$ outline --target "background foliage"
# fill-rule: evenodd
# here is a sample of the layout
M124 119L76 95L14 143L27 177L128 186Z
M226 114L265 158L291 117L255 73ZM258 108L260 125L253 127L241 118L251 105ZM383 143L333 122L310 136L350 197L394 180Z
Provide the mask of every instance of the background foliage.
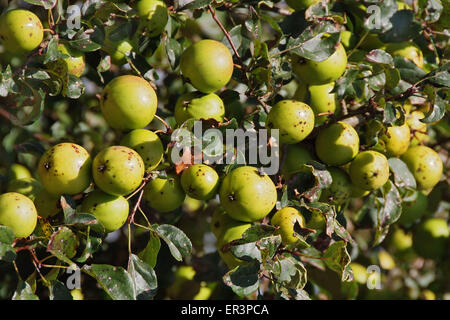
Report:
M448 153L450 131L447 115L450 79L448 71L448 1L418 0L410 9L399 10L396 0L374 1L345 0L314 4L306 10L293 11L282 1L166 1L170 15L162 35L148 37L137 32L137 18L131 2L91 0L80 2L82 16L81 29L67 29L67 1L2 1L1 10L18 6L28 8L37 14L48 31L40 47L27 56L13 56L3 51L0 55L0 118L2 189L6 186L6 170L13 163L22 163L33 171L41 154L55 143L70 141L81 144L93 155L108 146L118 144L123 134L110 128L101 115L98 97L106 83L121 74L136 74L150 81L156 89L159 103L157 113L171 128L156 119L148 127L157 131L167 147L174 124L173 112L176 100L183 93L193 89L182 77L179 70L180 54L192 43L208 37L222 42L232 51L235 65L232 81L219 93L226 106L226 128L257 128L264 124L268 109L278 101L293 97L299 82L291 69L291 54L319 61L326 59L333 53L343 30L350 30L355 38L352 48L346 49L349 60L346 72L336 83L335 91L343 112L330 120L350 119L360 135L362 150L376 147L381 133L387 126L402 124L405 120L405 103L409 102L426 114L421 121L427 124L428 144L439 153L444 162L444 178L431 192L421 219L434 216L449 220ZM414 201L416 183L404 163L399 158L390 158L391 179L386 185L363 198L353 198L338 206L318 201L320 192L332 182L326 167L317 161L306 165L308 174L299 175L297 182L280 187L277 209L290 205L300 208L308 220L316 213L326 217L326 228L321 232L302 234L300 244L293 248L280 247L280 238L266 221L249 229L231 249L233 254L249 263L229 271L218 255L209 225L217 200L202 202L187 199L182 208L167 214L160 214L142 203L142 208L151 225L147 227L130 224L107 236L91 215L76 213L81 197L62 197L61 202L63 213L51 219L40 219L34 238L17 243L9 229L0 226L0 298L5 299L71 299L72 295L65 286L67 266L77 265L82 271L82 289L85 299L239 298L328 299L359 299L382 298L415 299L428 297L430 290L436 298L449 298L450 256L448 252L442 261L422 258L412 250L400 250L392 238L395 231L413 232L420 221L403 228L396 224L405 203ZM374 36L385 42L413 41L424 53L425 66L421 69L408 59L391 55L382 49L360 50L365 39ZM81 78L51 71L46 65L63 57L56 47L62 41L86 54L87 69ZM116 39L128 38L136 44L133 51L123 66L114 65L104 47L105 28L113 26ZM350 265L351 261L365 266L376 265L381 267L382 290L372 290L358 282ZM361 6L372 4L381 7L380 26L369 24L370 16ZM146 220L138 212L135 223L146 226ZM219 169L221 175L233 168L232 164ZM305 143L310 144L320 127L316 129ZM130 201L131 208L139 200L134 196Z

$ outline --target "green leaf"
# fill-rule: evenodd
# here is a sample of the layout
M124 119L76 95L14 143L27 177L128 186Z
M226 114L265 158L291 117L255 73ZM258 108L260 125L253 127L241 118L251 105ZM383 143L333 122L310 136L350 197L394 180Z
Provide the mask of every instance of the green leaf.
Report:
M315 24L309 27L301 34L299 38L289 38L285 51L287 50L301 57L319 62L324 60L331 56L336 50L337 43L339 42L340 34L334 24L327 23L323 23ZM326 32L330 36L323 36Z
M287 288L299 289L303 289L306 284L307 280L307 272L305 268L302 263L290 254L285 254L277 258L273 263L271 271L276 280L276 282Z
M57 280L53 280L55 281L52 281L50 287L49 286L50 292L50 300L73 300L73 297L67 287L61 282Z
M420 33L422 28L419 22L415 19L413 10L401 10L396 12L391 18L390 21L393 27L385 33L380 36L381 40L386 43L395 42L407 41L416 38L418 33Z
M394 180L397 186L402 187L406 187L415 189L417 187L415 179L405 163L401 160L397 158L389 158L388 161L391 172L394 174Z
M412 61L405 58L396 56L394 59L395 69L396 67L399 71L402 79L410 83L414 83L417 82L423 78L426 74L427 73L420 68L413 62Z
M179 63L182 50L181 44L176 40L172 38L168 37L167 37L165 41L165 46L166 54L169 60L172 70L175 70Z
M44 7L46 9L51 9L56 5L57 1L58 0L25 0L25 2L36 5Z
M431 109L425 116L425 118L419 120L422 122L427 123L429 123L436 122L440 120L445 116L446 108L446 101L443 100L440 96L436 95Z
M240 47L242 42L242 35L241 33L242 25L238 25L234 27L229 31L229 34L235 46L236 50L239 50ZM234 51L231 46L227 38L224 36L222 40L222 43L229 49L231 54L234 55Z
M75 212L75 213L69 216L65 219L65 224L68 225L80 228L85 228L89 227L90 229L91 230L98 234L102 234L105 233L105 229L103 225L99 222L95 216L89 213L79 213Z
M161 245L160 238L157 236L152 232L150 232L150 238L148 243L145 249L138 254L139 258L149 265L154 268L156 265L158 255Z
M11 245L14 241L15 239L15 235L13 230L9 227L0 225L0 243Z
M47 246L47 250L61 260L72 266L75 264L70 260L75 256L78 245L78 240L74 233L69 228L65 227L60 227L57 231L53 233L49 242Z
M93 256L93 252L94 253L100 249L103 241L101 237L91 236L93 235L89 234L90 227L88 225L88 233L87 237L85 241L84 249L81 255L74 261L81 263L83 263Z
M152 267L141 260L136 255L132 254L130 257L128 265L128 272L132 278L135 292L135 295L138 300L152 300L155 294L158 286L156 274Z
M247 264L241 265L233 269L223 276L224 283L229 286L230 286L234 293L241 297L244 297L249 295L257 290L259 286L259 277L260 263L257 261L253 261Z
M28 82L23 80L17 83L20 85L18 86L22 88L20 96L16 97L22 100L16 105L21 107L19 108L15 108L15 114L11 113L10 120L14 125L21 126L28 125L33 123L39 119L44 109L45 94L42 88L36 89L31 86Z
M367 10L367 17L364 21L364 27L366 30L385 31L391 29L392 27L391 19L397 10L397 4L395 0L385 0L376 4L376 10L371 11Z
M378 64L388 65L392 66L394 65L394 61L391 55L383 50L377 49L375 49L366 54L366 59L370 62Z
M2 97L6 97L9 93L13 93L17 91L16 84L12 76L11 66L9 65L8 65L3 72L0 73L0 96Z
M128 272L124 268L103 264L94 264L90 266L83 266L82 270L97 280L98 283L113 300L135 300L136 298L134 291L134 282L132 278Z
M184 10L191 9L191 10L204 8L211 4L212 4L213 0L191 0L193 1L189 1L186 5L185 3L179 10Z
M348 275L344 272L346 267L350 262L351 260L346 248L348 242L342 241L337 241L330 245L330 247L325 251L324 256L324 261L328 268L334 271L340 275L342 281L346 281Z
M376 232L374 241L374 245L377 245L381 243L387 235L390 225L398 220L401 214L402 208L402 199L398 190L396 186L389 180L381 189L380 187L381 197L376 197L377 207L378 207L376 223Z
M184 232L172 225L163 224L158 226L155 231L167 244L171 253L176 260L180 261L184 258L190 257L192 250L192 244L188 237L186 236Z
M34 292L31 287L28 283L23 281L24 280L19 280L16 291L15 291L13 295L12 300L39 300L38 296L34 294Z
M68 44L75 49L84 52L90 52L99 50L102 46L103 41L104 37L103 31L99 28L95 28L93 33L88 33L84 32L82 33L78 33L74 40L69 41Z

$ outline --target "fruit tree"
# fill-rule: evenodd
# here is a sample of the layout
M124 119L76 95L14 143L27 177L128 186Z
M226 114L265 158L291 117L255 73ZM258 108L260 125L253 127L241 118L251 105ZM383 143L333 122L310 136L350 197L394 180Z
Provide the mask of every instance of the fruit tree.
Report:
M0 2L0 299L328 299L450 299L449 165L450 38L448 1L436 0L150 0L112 1L16 0Z

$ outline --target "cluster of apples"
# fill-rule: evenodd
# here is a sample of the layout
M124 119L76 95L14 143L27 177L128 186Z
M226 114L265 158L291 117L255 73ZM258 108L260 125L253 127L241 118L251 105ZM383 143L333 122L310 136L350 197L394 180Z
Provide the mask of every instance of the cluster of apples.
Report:
M100 104L101 111L108 125L124 134L119 144L100 151L93 159L83 147L73 143L60 143L49 149L40 159L38 169L39 182L30 176L11 179L7 193L0 196L0 224L10 226L19 238L32 235L38 215L44 218L55 215L61 210L58 206L60 196L85 193L79 210L95 215L109 233L123 226L129 214L129 204L126 196L133 194L144 180L145 173L158 170L164 158L165 148L157 134L144 128L155 118L158 102L155 90L144 78L130 75L123 75L115 78L106 85L101 95ZM323 127L315 138L313 150L302 143L311 133L316 125L324 122L329 114L338 112L332 91L335 81L344 74L347 64L347 54L344 43L339 43L336 50L329 58L319 62L291 55L292 68L302 82L293 99L280 101L271 108L266 121L268 130L279 129L280 143L288 146L282 173L285 180L302 171L307 161L318 160L327 165L332 178L332 185L321 193L321 201L337 205L352 197L362 197L381 187L387 182L390 173L387 157L401 157L415 177L419 191L429 191L440 181L443 169L442 160L434 150L421 144L427 140L426 125L419 121L423 115L419 110L408 110L408 122L402 126L389 127L376 150L360 151L360 140L357 131L348 123L341 121ZM224 249L224 245L239 238L254 223L269 215L277 203L277 189L271 178L253 166L244 166L234 169L221 179L213 167L205 164L196 164L186 168L181 175L169 172L167 178L154 175L146 182L143 197L150 207L160 212L170 212L180 207L188 196L194 199L207 200L219 195L220 205L213 215L210 227L216 236L219 254L230 268L243 262ZM188 47L181 56L180 67L183 76L197 90L181 95L176 103L174 113L178 127L189 119L214 119L220 122L224 120L225 107L221 98L215 93L230 82L234 68L233 59L229 49L222 43L212 40L201 40ZM277 226L284 244L296 243L294 227L324 228L324 217L317 215L307 222L298 209L287 207L276 212L271 218L271 224ZM10 18L1 17L0 22L0 37L12 50L34 50L42 40L42 36L24 49L20 38L11 36L7 28L11 27ZM78 76L84 71L84 57L61 45L59 49L73 58L83 58L73 65L69 60L64 60L71 73ZM138 7L147 24L144 31L153 35L151 20L157 10L148 8L149 1L138 1ZM420 130L420 134L410 140L410 130ZM114 61L123 63L123 58L110 53ZM14 9L4 16L19 14ZM35 25L42 27L36 16ZM123 47L117 51L123 55Z

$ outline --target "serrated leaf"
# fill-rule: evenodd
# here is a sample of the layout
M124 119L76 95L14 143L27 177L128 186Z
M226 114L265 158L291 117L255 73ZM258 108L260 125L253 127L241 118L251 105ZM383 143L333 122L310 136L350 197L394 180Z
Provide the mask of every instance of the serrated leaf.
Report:
M223 276L224 283L229 286L230 286L234 293L241 297L244 297L249 295L257 290L259 286L259 277L258 273L260 269L260 263L257 261L253 261L247 264L241 265L233 269Z
M184 232L172 225L163 224L158 226L155 231L166 243L169 247L169 249L174 258L179 261L182 261L182 259L190 256L192 251L192 244L188 237L186 236Z
M152 300L155 294L158 286L156 274L152 267L141 260L136 255L132 254L130 257L128 265L128 272L133 280L135 295L138 300Z
M129 273L123 268L104 264L94 264L90 266L83 266L82 270L97 280L98 283L110 297L114 300L135 300L133 280Z

